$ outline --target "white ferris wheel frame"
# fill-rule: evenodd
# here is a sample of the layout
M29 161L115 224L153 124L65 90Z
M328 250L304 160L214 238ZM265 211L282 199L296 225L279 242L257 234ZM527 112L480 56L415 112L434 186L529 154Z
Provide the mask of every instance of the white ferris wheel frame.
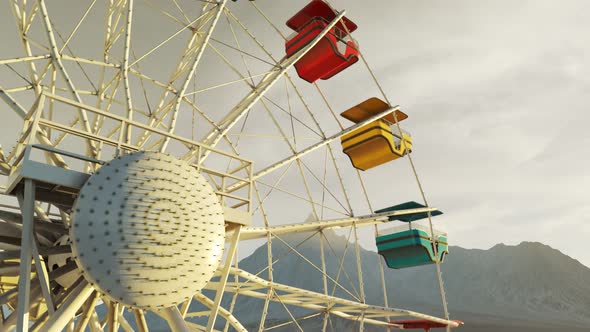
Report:
M181 157L216 180L219 198L241 201L236 206L251 213L254 200L262 211L265 198L258 186L278 191L278 180L273 184L262 180L267 175L296 163L307 186L301 160L311 153L337 140L342 136L397 110L397 106L357 124L327 136L318 124L322 137L320 141L301 149L289 144L292 154L256 171L248 160L216 148L223 140L233 147L229 133L248 113L254 105L272 103L265 95L283 77L297 91L288 73L297 61L319 42L346 14L342 11L308 44L289 58L275 59L226 6L227 0L203 1L202 14L193 20L182 20L163 10L162 15L180 24L177 32L141 56L132 58L131 41L135 0L109 0L103 61L67 55L69 44L98 0L93 0L68 37L59 46L45 1L10 0L10 4L20 36L25 56L0 60L0 66L23 65L31 85L0 87L0 97L9 108L23 120L23 134L8 155L0 154L0 171L10 179L6 191L18 197L20 207L1 206L0 217L22 229L20 249L0 251L0 256L35 264L20 264L16 270L20 276L31 275L33 265L36 279L19 278L18 287L0 295L0 304L4 305L17 298L18 306L7 318L2 312L0 331L10 330L14 325L19 332L29 326L29 311L32 302L43 300L47 306L47 313L33 325L33 331L82 331L87 327L93 331L133 329L123 314L125 308L118 303L105 302L109 313L102 323L94 310L101 296L82 278L58 297L51 294L50 279L57 275L46 266L42 255L63 254L63 249L47 253L34 229L41 223L53 222L59 217L65 224L69 216L63 211L56 215L36 201L36 194L45 190L38 184L51 183L56 187L78 188L105 160L101 153L104 146L114 146L117 154L145 149L166 151L171 142L179 142L188 149ZM200 293L178 307L172 307L155 313L166 320L173 331L213 330L217 318L222 317L226 322L224 329L247 330L232 314L238 295L265 300L258 331L290 324L300 329L299 321L324 314L323 331L327 329L331 315L359 322L362 331L364 323L398 329L402 326L388 322L394 316L414 317L455 327L457 322L406 310L388 307L382 261L380 267L385 306L366 305L358 241L357 227L372 226L387 222L389 216L436 211L433 207L366 215L350 215L343 218L274 226L264 217L264 226L250 226L238 212L235 225L227 233L228 252L225 261L218 269L216 281L210 282L206 288L215 292L213 300ZM274 62L269 72L247 76L239 74L241 78L221 85L260 80L220 121L214 122L190 100L189 86L208 46L218 53L210 43L216 26L223 15L234 20ZM329 280L336 287L346 290L339 282L340 270L335 278L327 274L323 230L346 227L354 237L359 295L356 301L335 297L327 286ZM272 257L272 240L279 241L323 274L324 294L273 282L272 267L279 259ZM171 76L179 81L175 84L161 82L142 73L138 68L140 62L179 34L190 29L195 30ZM267 278L244 271L237 265L237 249L240 242L258 238L266 239L268 247ZM134 107L130 75L162 88L162 96L148 123L137 122L134 117L147 113ZM209 121L213 128L198 141L174 134L183 102ZM283 234L310 232L320 235L321 267L310 261L293 246L282 239ZM98 91L78 89L67 69L75 64L102 67ZM281 303L292 319L272 327L265 327L267 311L270 302ZM228 172L205 168L203 161L216 153L238 162L239 166ZM40 20L47 37L47 48L26 37L31 25ZM70 123L61 123L51 116L58 105L66 105L77 112ZM68 137L77 137L86 145L86 154L77 154L59 146ZM15 95L31 90L37 98L28 110ZM293 317L286 305L315 310L316 314L303 317ZM139 331L149 331L143 310L133 309ZM108 48L123 38L123 57L118 63ZM118 102L126 111L125 117L110 114L107 107ZM194 299L210 309L204 312L190 312L190 304ZM233 293L231 308L222 308L221 302L224 292ZM119 124L108 133L100 132L106 118ZM34 161L30 155L40 149L46 158L45 164ZM83 161L83 169L71 170L67 158ZM208 316L207 326L200 326L185 319ZM97 95L98 101L95 106L87 105L81 96ZM311 202L312 207L330 208L308 196L299 198ZM108 82L105 78L106 68L120 72ZM114 97L121 83L124 100ZM58 169L48 179L47 167ZM233 194L247 187L247 196ZM35 54L33 49L47 49L45 54ZM58 76L66 86L57 87ZM123 16L125 24L113 24ZM327 103L325 96L316 83L317 90ZM160 137L148 146L147 142L154 137ZM47 77L53 84L41 84ZM283 138L288 142L288 136L280 129ZM52 139L49 133L62 133ZM329 149L331 159L335 164L333 152ZM116 86L108 95L106 89ZM342 185L341 173L336 171ZM256 4L252 4L263 15Z

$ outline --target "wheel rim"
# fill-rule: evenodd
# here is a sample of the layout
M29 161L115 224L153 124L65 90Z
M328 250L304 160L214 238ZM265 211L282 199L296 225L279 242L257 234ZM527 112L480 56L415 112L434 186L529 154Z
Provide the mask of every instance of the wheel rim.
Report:
M290 222L303 223L309 215L315 220L346 218L360 214L352 212L372 210L360 173L354 171L340 154L337 142L327 142L331 134L346 129L334 112L341 103L334 104L319 86L309 86L295 78L293 69L278 74L277 63L285 63L279 55L286 35L256 3L234 4L203 2L200 7L191 1L175 1L161 8L148 1L128 0L104 2L88 1L69 18L58 15L64 9L46 2L10 1L9 6L15 20L18 37L13 48L21 51L0 61L4 71L13 75L0 84L0 95L17 117L26 118L25 113L35 109L49 120L65 124L80 131L114 139L124 145L173 154L180 158L194 160L197 154L207 168L226 172L244 166L234 159L224 158L214 152L189 149L182 141L128 124L123 128L101 115L80 107L78 103L184 138L251 160L256 167L237 171L244 176L254 176L249 204L239 206L252 214L252 226L268 228ZM99 293L87 288L84 278L66 288L56 279L80 273L71 261L48 269L48 277L55 303L69 303L74 309L57 312L72 315L82 312L76 326L98 326L94 306L101 301ZM31 141L99 160L107 160L128 149L85 139L76 133L60 132L54 128L40 133ZM68 254L62 238L70 217L53 204L44 215L38 210L38 218L54 219L53 230L35 230L40 242L39 249L48 250L47 259ZM359 284L353 285L349 277L339 270L336 277L325 274L325 238L320 234L312 235L320 238L322 261L313 265L323 272L324 285L329 279L344 291L343 300L365 301L362 269L357 269ZM250 274L223 263L218 272L222 279L244 277L251 283L265 284L273 280L272 267L279 258L269 254L267 268ZM238 295L235 291L229 308L220 308L217 299L198 294L194 298L226 322L225 327L244 328L231 314ZM198 320L178 322L178 316L192 318L190 301L171 310L157 311L174 329L194 327ZM108 308L106 326L128 328L123 306L102 296ZM71 164L63 157L48 153L47 163L88 173L96 171L100 166L89 162ZM355 252L360 251L356 224L351 223L346 233ZM267 50L254 32L258 29L272 30L272 36L267 38L274 47ZM6 164L12 165L26 146L26 141L6 153ZM36 319L39 328L57 321L56 315L40 313ZM32 284L33 304L43 303L43 286ZM264 308L281 296L269 286L264 298ZM272 253L273 242L285 243L280 236L267 232L267 252ZM265 24L248 26L253 20L239 15L241 10L254 15ZM143 311L135 310L136 325L141 329L145 320ZM265 327L268 313L264 309L259 318L260 331ZM225 195L221 202L238 206L240 201ZM7 289L2 292L6 299L14 301L15 293ZM300 154L313 144L322 146L310 153ZM208 178L216 189L225 187L224 183ZM218 281L218 286L225 290L233 288ZM243 197L248 196L247 189L236 190ZM350 187L360 189L361 194L347 191ZM97 40L93 47L85 47L89 40ZM277 162L294 157L291 161L277 166ZM149 33L155 34L145 42L143 36ZM102 30L91 28L101 21ZM156 15L158 24L149 24ZM73 292L85 295L74 299ZM326 288L323 295L330 296L330 290ZM25 129L32 121L25 120ZM290 254L298 254L295 247Z

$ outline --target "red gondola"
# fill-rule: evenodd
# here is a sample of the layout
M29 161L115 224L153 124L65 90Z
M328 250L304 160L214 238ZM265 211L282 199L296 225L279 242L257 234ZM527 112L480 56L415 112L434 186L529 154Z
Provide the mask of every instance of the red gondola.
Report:
M438 323L422 319L411 319L409 320L402 320L390 321L390 323L401 325L405 329L422 329L426 332L430 331L430 329L435 328L443 328L448 326L442 323ZM459 325L463 325L463 321L452 320Z
M314 47L295 64L298 75L303 79L311 83L319 79L328 79L337 74L358 61L358 49L354 41L349 37L349 33L357 29L357 25L344 16ZM314 0L287 21L286 25L297 32L286 42L286 56L291 56L308 44L332 21L336 18L336 14L328 4L321 0Z

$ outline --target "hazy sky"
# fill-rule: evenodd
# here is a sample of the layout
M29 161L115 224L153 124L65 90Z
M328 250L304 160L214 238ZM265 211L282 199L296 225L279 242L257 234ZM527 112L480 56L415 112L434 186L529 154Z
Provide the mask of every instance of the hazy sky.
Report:
M399 103L410 117L404 125L414 136L414 159L430 203L447 213L434 222L449 232L451 244L471 248L488 248L498 243L516 244L522 241L539 241L550 245L590 266L590 254L584 250L590 234L590 157L586 154L590 146L588 98L590 94L590 19L590 2L584 0L574 1L484 1L458 0L438 1L345 0L332 2L335 7L344 8L359 27L354 36L394 105ZM366 174L369 189L384 196L375 198L381 205L419 198L412 176L404 163L403 168L389 167ZM386 186L405 188L411 193L402 197L387 198ZM5 5L0 10L0 26L13 28L11 16ZM329 93L349 96L362 87L351 85ZM274 7L268 12L289 16L278 0L272 0ZM13 144L13 135L2 135L2 145ZM363 242L366 247L375 249L368 235ZM269 0L258 0L259 4L268 6ZM2 127L16 127L10 122Z
M387 89L411 116L411 127L415 142L415 159L431 203L448 213L438 220L450 231L451 243L467 247L487 248L499 242L513 244L526 240L546 243L590 265L590 255L585 250L586 239L590 236L590 158L587 153L590 147L588 96L590 92L590 22L585 15L590 9L590 2L583 1L372 1L375 11L355 16L361 28L356 35ZM362 10L367 2L348 1L342 3L352 14ZM371 36L371 31L380 31L378 35Z

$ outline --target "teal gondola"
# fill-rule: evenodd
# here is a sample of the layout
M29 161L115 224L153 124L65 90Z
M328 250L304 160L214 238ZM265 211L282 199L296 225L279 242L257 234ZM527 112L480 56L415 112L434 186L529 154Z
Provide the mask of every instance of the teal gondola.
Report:
M436 241L432 241L429 233L421 229L414 229L378 236L376 241L378 253L385 258L386 263L389 268L399 269L436 263L438 261L442 263L445 257L448 253L448 244L446 234L440 233L435 233ZM434 245L436 245L437 251L435 256Z
M392 221L396 220L409 223L408 227L401 231L393 231L388 234L384 234L376 237L376 243L379 255L383 256L389 268L399 269L430 264L438 262L442 263L448 252L447 234L435 231L435 241L431 238L429 230L420 226L413 226L411 223L415 221L428 218L428 212L415 211L417 212L389 216L387 220ZM421 209L426 207L416 202L410 201L380 210L374 211L377 213ZM430 211L431 217L443 214L441 210Z

